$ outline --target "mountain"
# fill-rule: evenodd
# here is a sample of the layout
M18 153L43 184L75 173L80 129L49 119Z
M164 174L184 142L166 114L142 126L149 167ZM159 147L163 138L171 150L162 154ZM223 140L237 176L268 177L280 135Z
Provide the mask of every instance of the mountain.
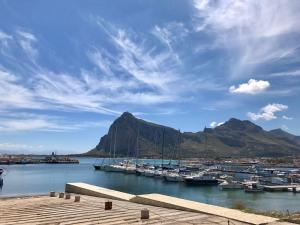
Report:
M102 137L98 145L88 153L92 154L96 153L105 156L113 155L118 156L158 157L162 156L162 146L164 146L164 157L170 157L175 158L180 157L226 157L230 156L235 157L251 157L276 156L276 157L300 154L300 137L291 134L279 129L267 131L248 120L241 120L232 118L223 124L214 128L206 128L202 131L196 132L186 132L182 133L179 131L169 127L149 122L135 117L130 112L125 112L118 118L113 123L110 127L107 134Z

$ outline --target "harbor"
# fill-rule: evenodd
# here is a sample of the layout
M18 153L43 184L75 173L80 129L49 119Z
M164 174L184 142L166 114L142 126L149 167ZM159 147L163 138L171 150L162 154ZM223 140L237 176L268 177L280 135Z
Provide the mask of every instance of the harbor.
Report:
M242 189L247 193L252 192L257 193L267 191L275 191L300 193L300 170L297 168L283 169L285 168L271 168L263 166L258 163L252 165L246 164L242 166L240 165L225 163L227 164L222 163L208 164L199 162L192 165L187 161L184 163L178 161L172 164L171 159L166 165L162 159L161 164L152 164L146 163L136 164L129 160L122 160L117 163L114 159L109 159L108 163L96 164L94 166L95 170L101 170L105 172L110 172L130 174L134 174L137 176L143 176L155 179L162 179L167 182L182 182L187 185L200 186L206 186L219 185L221 190L238 190ZM230 171L228 168L230 165Z
M226 189L222 190L222 185L188 185L184 182L169 182L162 178L157 178L131 173L98 171L94 169L94 165L101 164L103 161L108 164L110 159L80 158L76 158L81 162L78 164L35 164L13 165L4 165L0 167L4 169L3 178L3 186L0 190L0 197L45 194L52 190L59 191L64 191L64 184L70 182L83 182L95 185L136 195L151 193L158 193L170 196L187 199L202 203L230 208L234 208L241 203L247 208L262 211L274 211L286 213L287 209L290 213L300 211L300 194L291 191L277 192L265 191L257 193L255 192L245 192L244 189ZM157 165L161 164L161 160L139 159L137 164L142 164ZM121 162L124 159L115 159Z

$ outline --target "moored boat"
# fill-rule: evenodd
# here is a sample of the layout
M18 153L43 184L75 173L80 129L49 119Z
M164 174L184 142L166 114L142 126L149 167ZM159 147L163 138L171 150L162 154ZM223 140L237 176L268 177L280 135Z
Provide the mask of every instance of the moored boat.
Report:
M262 185L261 185L257 182L255 183L250 184L252 185L247 185L244 190L245 192L252 193L259 193L264 191L264 189Z
M243 187L244 186L240 183L236 181L232 180L232 177L227 177L225 181L224 181L220 184L219 185L221 190L231 190L242 189Z
M208 173L200 173L199 175L191 176L184 177L184 182L189 185L218 185L219 183L219 181L212 175Z
M170 172L172 173L168 173L164 175L164 177L165 181L172 182L181 182L183 181L183 177L178 173L172 172L174 173Z

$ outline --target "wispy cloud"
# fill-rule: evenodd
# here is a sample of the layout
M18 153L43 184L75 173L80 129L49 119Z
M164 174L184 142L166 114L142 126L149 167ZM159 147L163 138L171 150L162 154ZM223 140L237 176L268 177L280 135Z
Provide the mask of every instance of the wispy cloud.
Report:
M274 1L270 0L255 1L249 0L232 0L226 1L194 0L194 6L196 10L195 29L199 32L206 32L215 40L215 44L223 48L228 50L230 58L228 64L231 73L231 77L235 78L240 77L247 77L254 71L266 63L275 62L279 62L280 60L294 57L299 47L299 43L288 35L299 34L300 29L299 24L300 17L299 12L299 5L297 0L293 0L289 1L283 0Z
M37 49L33 47L34 43L38 42L34 34L27 32L19 30L18 29L17 33L19 36L18 38L20 46L21 46L24 51L28 56L29 57L35 59L38 55L38 51Z
M112 122L108 120L92 121L82 121L78 122L69 120L63 117L59 117L46 115L42 114L26 113L19 113L5 112L7 113L0 117L0 132L11 132L32 131L36 131L59 132L69 132L88 128L95 127L108 127Z
M34 149L38 149L43 148L43 145L32 145L17 143L0 143L0 150L23 150Z
M238 87L232 86L229 88L229 92L233 93L248 94L253 94L251 95L259 94L263 92L268 88L270 87L270 83L268 81L251 79L246 83L241 84L240 83Z
M283 115L282 118L286 120L293 120L293 118L285 115Z
M269 74L273 77L283 77L288 76L286 77L291 76L291 77L294 76L300 76L300 69L298 70L294 70L290 71L280 72Z
M247 115L250 118L255 121L261 119L268 121L271 120L276 119L277 117L275 114L275 113L288 109L288 106L286 105L275 103L271 104L269 104L260 109L261 110L257 113L248 112Z
M0 30L0 45L1 49L3 44L4 47L7 47L9 39L10 40L12 40L12 36L7 34L4 32Z

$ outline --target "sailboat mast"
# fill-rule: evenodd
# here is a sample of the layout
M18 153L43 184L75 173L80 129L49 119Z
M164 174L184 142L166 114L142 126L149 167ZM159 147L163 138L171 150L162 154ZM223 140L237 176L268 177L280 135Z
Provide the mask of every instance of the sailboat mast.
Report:
M161 164L163 170L164 155L164 140L165 134L165 130L163 127L162 140L162 159Z
M139 124L138 126L137 134L136 143L136 166L138 164L138 160L139 148Z
M111 132L110 137L110 145L109 149L110 147L109 152L109 164L111 164L112 152L112 146L113 136L113 132Z
M181 140L181 134L180 130L178 130L179 134L178 135L178 145L177 143L178 149L178 163L180 169L181 163L181 146L180 148Z
M117 136L117 130L118 130L116 126L115 130L115 134L114 145L114 151L113 156L115 161L116 146Z

